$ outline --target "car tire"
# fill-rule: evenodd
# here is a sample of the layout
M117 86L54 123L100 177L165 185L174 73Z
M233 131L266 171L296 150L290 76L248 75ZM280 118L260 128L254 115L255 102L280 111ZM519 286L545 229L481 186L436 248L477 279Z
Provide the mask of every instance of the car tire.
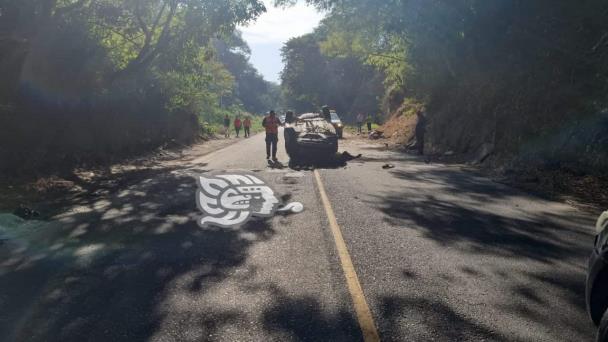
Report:
M603 315L599 325L596 341L597 342L608 342L608 310L606 310Z

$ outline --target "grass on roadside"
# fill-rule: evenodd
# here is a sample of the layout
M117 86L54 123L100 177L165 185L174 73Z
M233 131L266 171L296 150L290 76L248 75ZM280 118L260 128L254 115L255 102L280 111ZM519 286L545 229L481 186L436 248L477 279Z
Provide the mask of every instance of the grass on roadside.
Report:
M200 123L203 136L204 135L223 135L224 130L223 123L218 123L202 122ZM252 122L251 133L253 134L258 133L263 131L264 129L262 125L263 116L250 114L241 114L241 120L243 120L248 116L250 117ZM230 115L231 123L230 130L231 128L231 134L234 130L233 121L234 123L234 115Z
M352 134L356 134L357 132L357 126L355 125L346 125L345 128L346 131ZM372 131L380 129L382 126L378 124L374 123L373 125L372 123ZM365 123L362 127L364 133L368 133L367 126Z

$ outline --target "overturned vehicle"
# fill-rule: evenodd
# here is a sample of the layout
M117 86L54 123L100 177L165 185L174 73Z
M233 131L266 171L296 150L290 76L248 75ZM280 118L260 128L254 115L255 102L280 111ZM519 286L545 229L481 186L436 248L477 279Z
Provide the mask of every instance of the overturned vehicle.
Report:
M338 150L338 137L334 126L319 114L313 113L301 114L298 118L287 117L285 125L284 135L286 150L290 158L295 160L313 158L329 158L334 156Z

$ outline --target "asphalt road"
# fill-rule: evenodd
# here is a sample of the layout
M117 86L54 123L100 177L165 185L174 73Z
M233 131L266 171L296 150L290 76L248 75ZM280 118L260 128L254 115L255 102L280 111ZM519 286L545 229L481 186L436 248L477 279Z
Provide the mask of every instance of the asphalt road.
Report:
M591 249L594 217L567 205L542 199L493 182L456 166L430 164L361 140L344 141L342 149L364 157L342 164L297 168L269 168L265 159L263 136L258 135L207 155L193 153L150 169L132 171L118 181L80 198L47 222L24 222L2 213L0 221L10 239L0 244L0 341L362 341L361 317L356 314L325 204L321 201L315 171L323 184L372 318L382 341L592 341L594 330L585 313L583 295L586 258ZM195 175L235 170L251 172L268 183L283 202L298 201L304 205L303 213L256 219L237 229L201 228L196 224ZM289 161L281 146L279 158L285 165ZM390 170L381 168L386 162L396 166Z

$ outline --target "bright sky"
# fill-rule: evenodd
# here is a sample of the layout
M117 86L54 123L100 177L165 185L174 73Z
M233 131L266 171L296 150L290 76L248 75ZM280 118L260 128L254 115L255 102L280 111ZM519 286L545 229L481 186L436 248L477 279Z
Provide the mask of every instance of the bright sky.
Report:
M273 0L263 0L267 8L266 13L259 17L257 21L249 24L249 26L240 28L243 32L243 36L250 46L252 51L251 62L265 78L269 81L280 83L280 73L283 67L280 50L284 43L291 38L296 37L312 32L324 16L314 8L306 5L303 1L299 1L295 6L286 8L275 8L272 4Z

